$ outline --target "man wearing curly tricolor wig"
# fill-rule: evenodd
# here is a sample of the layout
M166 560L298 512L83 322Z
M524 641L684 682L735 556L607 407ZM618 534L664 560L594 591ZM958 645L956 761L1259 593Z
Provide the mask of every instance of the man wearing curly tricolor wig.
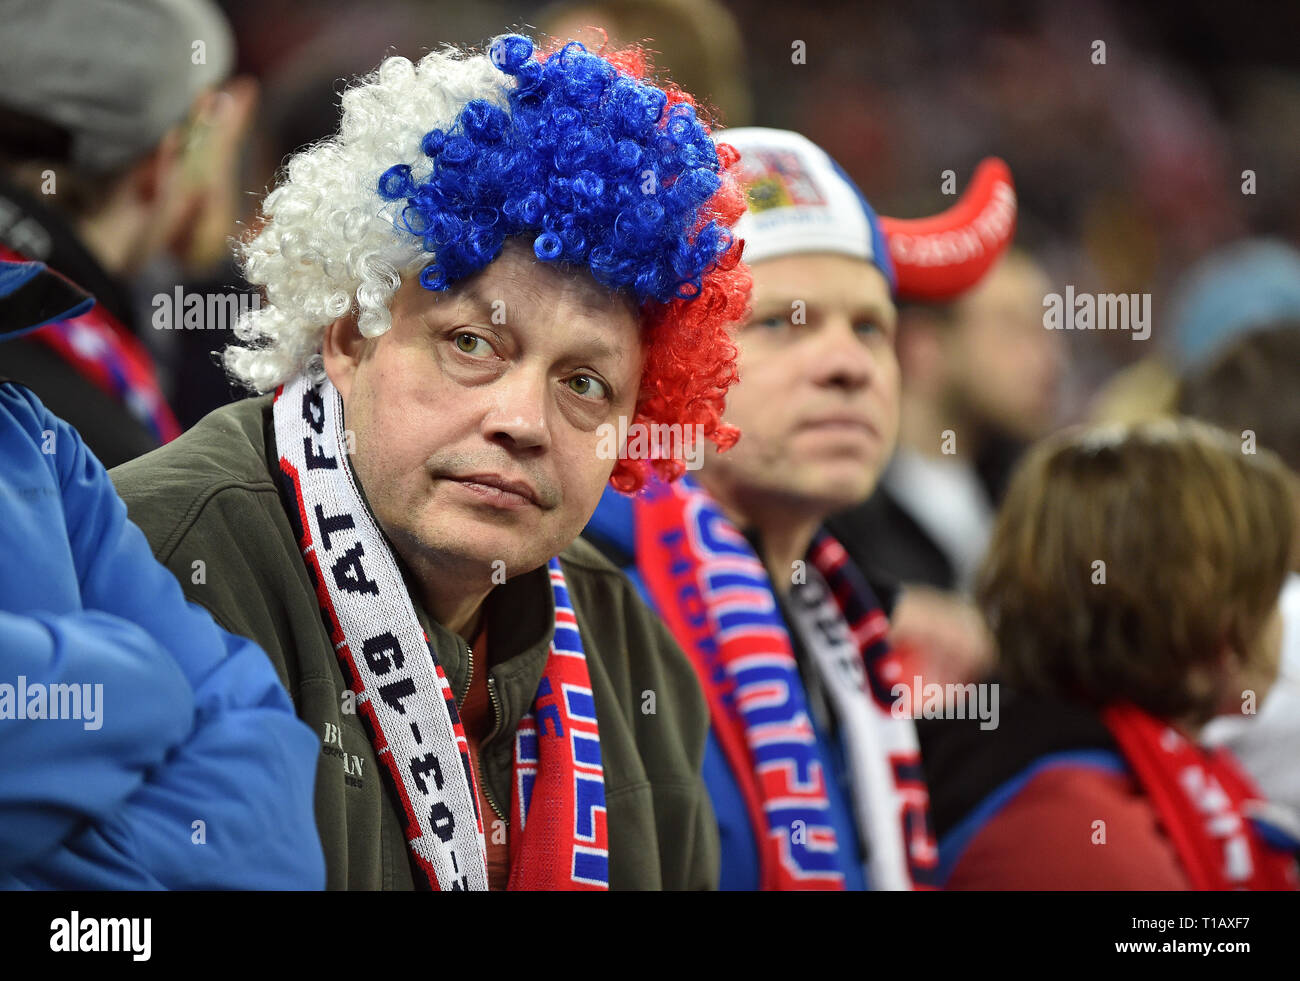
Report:
M700 775L708 714L688 661L614 568L577 538L607 484L634 491L651 475L670 480L683 472L695 442L636 457L605 446L621 418L730 445L738 434L720 421L737 358L727 330L745 314L750 280L730 230L743 209L731 148L715 142L686 94L649 83L638 51L598 57L575 43L538 57L528 39L511 34L479 52L435 51L416 64L394 57L345 93L339 134L289 160L284 181L264 201L264 222L242 248L246 277L266 290L266 302L241 322L225 365L259 396L216 411L175 443L114 473L133 517L194 600L267 649L303 717L322 737L316 809L331 888L539 889L702 888L717 884L717 828Z

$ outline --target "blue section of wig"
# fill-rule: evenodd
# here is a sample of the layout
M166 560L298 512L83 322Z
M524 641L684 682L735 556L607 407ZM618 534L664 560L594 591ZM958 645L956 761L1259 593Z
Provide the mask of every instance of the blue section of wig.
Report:
M385 200L405 203L393 220L396 226L418 237L436 258L420 273L423 286L437 292L488 265L499 255L507 236L532 235L535 256L542 261L585 266L599 283L634 296L637 302L693 297L700 292L702 276L731 245L731 232L712 219L695 233L704 206L722 184L715 145L690 104L667 105L666 92L627 76L574 41L542 63L532 59L533 42L517 34L495 39L489 53L493 64L518 82L508 93L508 111L481 99L468 101L449 130L432 129L423 139L422 151L434 161L431 175L417 182L407 164L394 165L381 176L377 190Z

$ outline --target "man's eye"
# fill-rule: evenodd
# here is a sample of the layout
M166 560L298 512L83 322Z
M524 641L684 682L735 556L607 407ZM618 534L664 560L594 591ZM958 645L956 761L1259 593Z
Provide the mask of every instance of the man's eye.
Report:
M604 398L607 394L607 388L602 382L590 375L579 375L569 379L567 383L571 390L581 396L588 398Z
M463 353L471 356L480 358L489 356L492 352L491 345L485 340L477 335L470 333L462 333L455 336L453 343Z
M854 329L857 334L862 337L869 337L883 332L879 324L873 321L865 321L855 325Z
M777 316L771 316L757 322L759 326L771 329L776 329L786 326L789 322L788 318Z

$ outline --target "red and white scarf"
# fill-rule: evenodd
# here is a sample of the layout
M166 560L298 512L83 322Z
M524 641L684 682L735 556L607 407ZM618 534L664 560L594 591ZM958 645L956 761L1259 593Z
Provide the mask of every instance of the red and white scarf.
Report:
M654 484L635 499L637 569L663 618L695 666L709 704L714 731L740 787L759 847L761 889L843 889L841 845L830 821L825 772L788 633L765 568L747 541L704 491L683 478L672 485ZM856 825L867 850L870 884L876 889L909 889L932 886L938 858L931 827L915 729L910 719L893 716L891 689L898 668L886 638L888 623L872 592L836 541L825 533L815 540L802 584L792 591L791 613L829 693L845 739L852 782Z
M1103 710L1102 717L1147 798L1152 802L1194 890L1294 890L1298 887L1295 858L1287 852L1267 845L1250 820L1265 800L1227 750L1207 751L1182 735L1175 728L1131 705L1116 705Z
M327 378L316 386L302 375L276 392L273 411L282 493L340 663L401 816L414 863L429 889L488 889L485 839L474 772L453 691L417 617L394 554L361 495L347 455L342 400ZM548 565L556 615L553 641L533 705L516 728L512 782L509 890L608 889L608 847L603 774L594 699L578 627L558 558Z

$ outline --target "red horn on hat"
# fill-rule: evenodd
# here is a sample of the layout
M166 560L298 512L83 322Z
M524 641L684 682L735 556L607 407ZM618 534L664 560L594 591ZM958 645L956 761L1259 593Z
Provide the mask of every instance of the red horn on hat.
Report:
M982 279L1013 238L1017 213L1017 198L1009 166L1000 158L990 157L980 162L964 194L951 208L928 218L902 219L879 217L896 272L898 297L905 299L938 301L952 299L971 288Z

